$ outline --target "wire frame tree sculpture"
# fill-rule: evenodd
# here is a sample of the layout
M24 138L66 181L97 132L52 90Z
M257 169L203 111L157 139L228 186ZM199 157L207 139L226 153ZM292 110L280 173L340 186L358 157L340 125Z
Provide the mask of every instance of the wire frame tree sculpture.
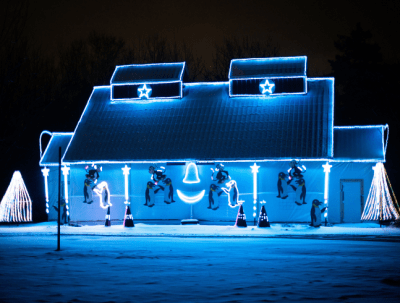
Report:
M1 201L0 206L0 222L23 222L32 221L32 202L29 195L21 175L20 171L15 171L12 178L9 186L4 196Z
M385 169L382 163L377 163L374 168L374 175L372 183L363 213L361 219L364 220L384 220L399 219L400 208Z

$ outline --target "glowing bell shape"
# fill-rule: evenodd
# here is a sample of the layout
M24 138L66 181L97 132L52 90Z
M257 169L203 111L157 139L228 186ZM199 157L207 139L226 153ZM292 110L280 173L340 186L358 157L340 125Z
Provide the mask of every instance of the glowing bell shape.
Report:
M198 171L197 167L195 163L189 163L189 164L186 168L186 172L185 177L183 181L185 183L193 184L194 183L199 183L200 181L199 177L198 176Z

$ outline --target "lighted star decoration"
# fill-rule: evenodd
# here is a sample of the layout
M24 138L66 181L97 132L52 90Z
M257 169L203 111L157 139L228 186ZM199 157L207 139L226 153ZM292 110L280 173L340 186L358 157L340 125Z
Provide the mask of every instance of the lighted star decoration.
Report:
M137 91L138 91L139 98L145 97L147 100L151 95L152 90L151 88L146 86L146 84L143 84L143 85L139 87Z
M126 165L125 166L124 168L121 168L123 172L123 173L125 176L129 175L129 172L131 168Z
M324 172L327 173L331 172L330 171L330 168L333 166L328 163L325 163L327 164L321 166L324 168Z
M272 94L275 90L275 85L273 81L266 79L265 81L260 83L260 90L262 94L267 94L265 93Z
M50 171L46 166L45 168L41 170L43 174L44 177L48 177L49 175L49 171Z
M261 166L257 166L255 162L254 165L249 167L252 169L252 173L258 173L258 168Z

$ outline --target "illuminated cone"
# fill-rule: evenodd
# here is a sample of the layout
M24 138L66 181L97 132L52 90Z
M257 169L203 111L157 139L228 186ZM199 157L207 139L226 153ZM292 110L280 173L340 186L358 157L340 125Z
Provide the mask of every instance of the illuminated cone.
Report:
M110 213L110 207L109 205L106 216L105 219L106 217L105 226L107 227L111 226Z
M260 212L258 223L258 227L270 227L270 225L266 211L264 205L263 205Z
M131 213L129 205L128 206L127 204L126 209L124 220L124 227L134 227L133 217Z
M247 227L246 218L246 217L243 210L243 206L241 203L240 205L236 221L235 226L238 227Z

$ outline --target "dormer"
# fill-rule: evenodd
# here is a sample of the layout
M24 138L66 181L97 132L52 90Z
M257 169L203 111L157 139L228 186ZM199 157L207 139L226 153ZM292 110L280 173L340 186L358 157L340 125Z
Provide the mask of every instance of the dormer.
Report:
M180 62L178 63L142 64L125 65L123 66L117 66L110 81L111 97L112 101L130 101L162 99L182 98L182 94L183 78L185 70L185 62Z
M246 96L257 97L265 97L278 95L297 94L307 94L307 77L306 72L307 56L299 57L287 57L265 58L243 59L235 59L231 61L229 73L229 93L230 97L241 97Z

